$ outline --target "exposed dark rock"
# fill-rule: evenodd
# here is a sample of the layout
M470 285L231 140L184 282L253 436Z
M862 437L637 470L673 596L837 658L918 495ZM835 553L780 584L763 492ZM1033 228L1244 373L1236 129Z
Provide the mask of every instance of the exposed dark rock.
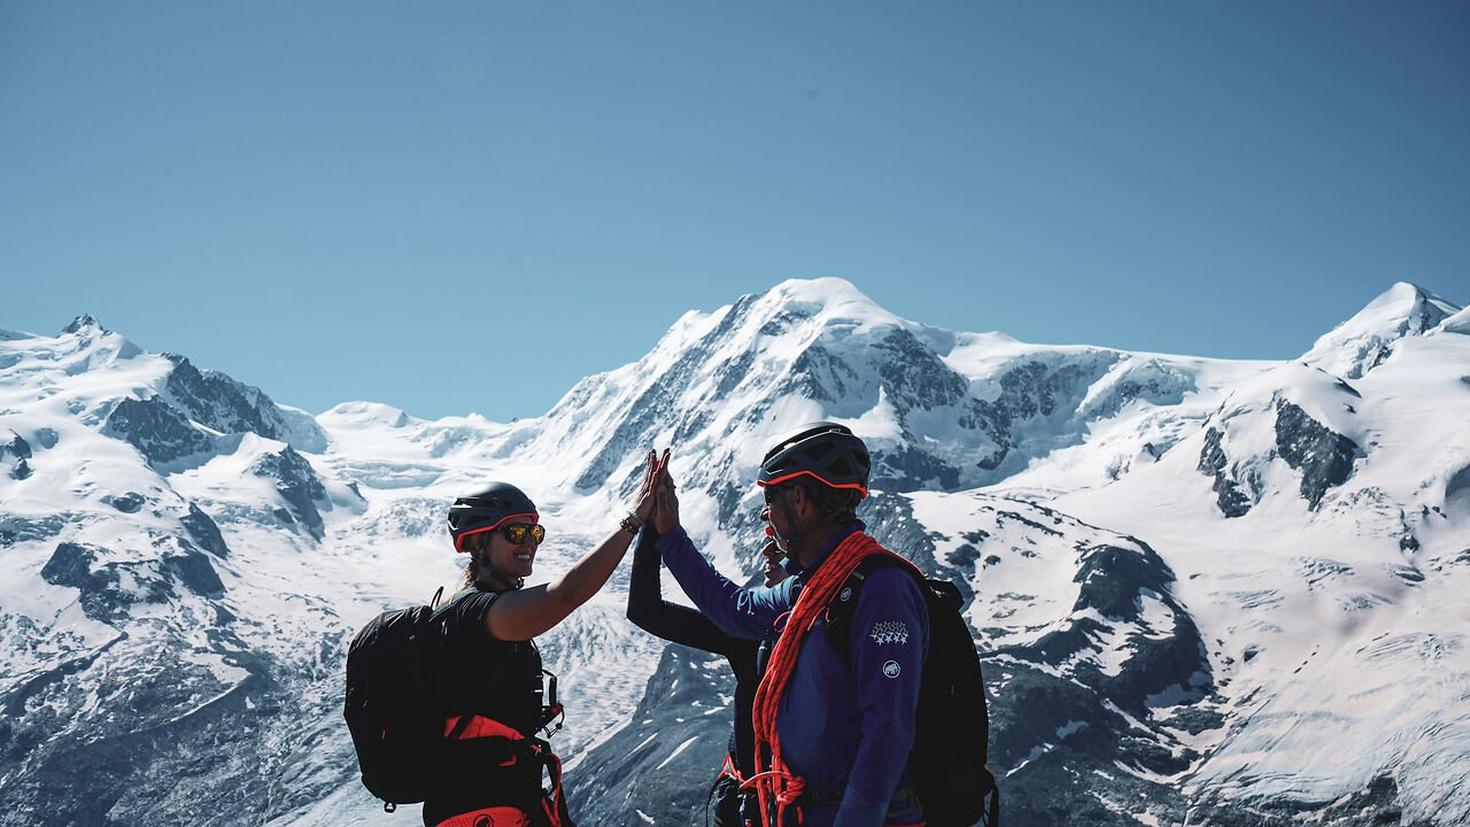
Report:
M120 634L100 647L81 656L63 661L56 666L25 679L5 696L3 708L7 716L14 718L22 714L29 699L66 676L86 669L98 658L127 637L126 632Z
M1102 806L1098 795L1114 801L1133 802L1134 812L1150 811L1162 823L1183 823L1184 799L1174 788L1141 780L1119 769L1118 762L1150 772L1174 773L1187 766L1153 741L1138 736L1125 717L1104 705L1097 694L1074 682L1059 680L1041 671L1011 663L998 666L987 662L987 683L999 682L991 708L990 767L1014 773L1001 778L1003 822L1038 827L1069 827L1082 824L1109 827L1141 824L1126 813Z
M215 597L222 595L224 591L223 584L208 559L201 554L192 552L181 555L165 557L163 562L178 578L189 589L202 596Z
M1128 367L1124 375L1104 391L1099 398L1089 401L1087 413L1090 419L1100 419L1114 416L1128 403L1141 398L1155 405L1177 405L1187 394L1197 389L1192 375L1156 360L1148 360Z
M900 492L937 488L947 490L956 488L960 482L960 470L938 458L904 444L899 450L876 450L872 457L871 485L875 487Z
M199 370L186 358L177 354L164 353L175 366L164 383L162 395L191 419L217 431L230 434L251 432L269 438L287 442L303 450L319 450L325 446L325 437L314 423L303 418L294 426L287 422L286 414L260 389L240 382L221 372Z
M1110 634L1106 624L1085 613L1089 610L1128 630L1143 622L1143 600L1159 602L1170 614L1168 629L1146 629L1128 638L1129 655L1115 674L1102 674L1085 659L1078 662L1075 674L1098 696L1145 720L1151 697L1173 694L1181 701L1198 700L1213 690L1212 671L1203 641L1187 610L1169 592L1175 575L1148 545L1134 539L1139 550L1109 545L1086 547L1075 579L1082 585L1072 611L1080 613L1065 627L1048 633L1032 643L1000 646L996 653L1053 668L1067 663L1090 650ZM1163 765L1174 767L1174 763L1155 756Z
M1248 512L1253 501L1245 494L1227 472L1229 461L1222 447L1223 432L1214 427L1209 427L1206 433L1198 467L1201 472L1214 478L1213 490L1217 493L1217 504L1224 516L1230 518L1242 516Z
M35 433L35 437L44 449L50 449L55 447L59 442L59 434L54 429L47 427L41 427Z
M912 408L927 410L957 404L968 395L969 381L950 367L910 331L901 327L889 327L872 347L875 352L874 360L884 385L900 416Z
M91 567L96 556L92 550L84 546L71 543L61 543L43 568L41 573L44 580L51 584L80 588L84 588L92 583Z
M1135 551L1114 546L1099 546L1086 551L1074 580L1082 585L1073 611L1091 608L1096 610L1105 617L1131 621L1137 621L1140 615L1142 590L1149 589L1162 597L1174 577L1165 563L1150 551L1143 554Z
M1445 489L1444 498L1447 502L1452 498L1465 492L1470 492L1470 465L1460 469L1448 478Z
M114 622L125 616L129 607L137 603L156 603L175 596L169 581L158 573L156 562L97 563L98 556L103 550L95 546L64 542L59 544L42 570L42 578L51 584L78 588L83 612L90 618L105 622ZM124 572L128 575L127 582L122 581Z
M0 442L0 460L4 460L7 455L18 458L18 462L10 470L9 475L12 479L21 480L29 478L33 472L28 461L32 454L30 446L24 438L12 432L9 440L5 442Z
M1005 520L1018 522L1042 534L1059 537L1063 534L1049 526L1028 518L1015 511L1000 511L997 515L997 525L1004 525Z
M70 586L79 589L83 612L90 618L106 622L120 617L135 600L133 593L118 589L118 573L114 567L105 566L94 569L97 553L91 548L71 543L61 543L41 571L43 579L54 585Z
M1351 566L1333 560L1320 558L1306 558L1301 561L1299 570L1309 589L1313 589L1325 581L1330 581L1342 575L1352 574L1354 570Z
M1351 476L1354 460L1362 452L1350 438L1335 432L1313 419L1298 406L1283 399L1277 401L1277 417L1275 426L1276 444L1279 455L1293 468L1302 473L1301 494L1315 511L1328 489L1342 484Z
M189 513L179 520L194 542L207 551L222 559L229 557L229 550L215 521L195 504L191 502L189 506Z
M1050 417L1059 410L1070 413L1075 410L1089 386L1120 358L1117 353L1099 351L1092 354L1094 358L1068 362L1052 367L1038 360L1026 361L1002 374L999 381L1002 392L993 404L1003 407L1010 420L1015 421L1038 417Z
M799 394L829 405L838 405L839 413L857 413L858 409L877 402L877 388L860 386L862 378L852 366L850 360L836 356L819 342L804 350L792 363L788 375L780 388L782 392Z
M6 803L0 825L93 824L239 823L269 820L271 782L261 763L270 746L258 731L263 715L248 707L250 693L268 687L253 675L234 687L218 685L204 666L183 661L166 645L130 658L127 669L105 690L115 701L100 723L85 727L78 737L59 739L45 737L63 726L44 706L31 709L16 725L18 742L26 749L24 763L7 755L0 781L0 796ZM71 678L63 676L46 692L66 699Z
M1327 801L1303 801L1280 797L1266 799L1241 797L1237 790L1222 791L1208 790L1191 804L1189 823L1217 825L1221 827L1291 827L1305 823L1327 827L1367 827L1381 825L1399 827L1431 827L1433 822L1423 820L1405 821L1399 799L1401 795L1392 776L1383 775L1375 778L1362 790Z
M320 540L323 535L323 522L315 502L325 498L325 489L309 462L289 446L277 453L265 454L252 465L252 472L258 476L273 480L277 491L288 503L293 521L305 525L313 538Z
M948 554L949 561L957 567L973 571L974 565L980 558L980 551L974 546L967 543L961 545Z
M145 400L125 399L118 403L106 420L102 433L109 436L120 437L138 449L151 464L165 463L210 450L213 444L210 436L194 427L188 420L158 396Z
M2 458L7 454L23 459L32 457L32 451L28 442L18 434L12 433L12 438L6 443L0 443L0 458Z
M911 502L908 498L884 491L876 493L863 502L858 514L866 523L867 533L878 539L887 548L907 558L922 570L949 577L945 572L953 568L937 558L933 538L914 517ZM968 581L960 580L956 584L968 600L970 587Z
M63 513L31 517L25 517L14 515L0 514L0 545L9 545L20 542L48 540L57 536L69 521L69 516Z
M135 492L128 492L119 497L104 496L103 500L119 511L125 513L137 513L146 500L142 494Z
M61 331L62 334L74 334L88 328L95 328L102 332L108 332L106 328L102 327L98 321L90 314L83 314L77 316L66 326Z

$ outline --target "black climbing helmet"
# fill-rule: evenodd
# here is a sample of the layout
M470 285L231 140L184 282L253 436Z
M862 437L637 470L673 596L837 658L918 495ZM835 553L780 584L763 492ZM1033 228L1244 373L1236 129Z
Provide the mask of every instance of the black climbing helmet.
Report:
M764 457L756 483L763 487L781 484L797 477L808 476L831 488L854 490L867 497L871 461L866 446L850 429L837 423L822 421L805 425L770 449Z
M516 518L535 524L539 519L536 506L519 488L507 483L493 482L484 489L474 494L456 499L449 509L447 517L449 527L456 551L463 551L462 540L467 536L488 532Z

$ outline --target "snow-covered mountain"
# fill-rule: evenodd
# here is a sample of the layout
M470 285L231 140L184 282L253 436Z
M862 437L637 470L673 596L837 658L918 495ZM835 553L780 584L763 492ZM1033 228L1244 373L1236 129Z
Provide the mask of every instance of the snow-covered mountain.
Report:
M0 556L0 631L7 656L0 664L0 823L417 823L416 813L383 814L360 787L339 709L344 648L354 629L382 608L422 601L457 575L441 520L448 499L487 478L513 479L539 501L550 531L536 574L547 578L614 528L649 445L674 445L685 524L720 567L739 579L757 568L755 465L772 438L804 420L847 421L874 449L876 491L863 512L879 539L963 587L992 697L992 753L1012 824L1456 824L1470 818L1470 612L1461 596L1470 582L1470 312L1410 284L1397 284L1292 362L1248 362L1019 342L999 333L956 333L897 318L840 279L787 282L709 313L689 312L639 362L580 381L545 416L503 424L472 415L426 421L381 404L349 401L314 418L179 355L147 353L85 316L53 337L0 331ZM624 621L624 574L543 642L571 713L557 736L581 824L697 824L729 723L729 680L720 660L651 639Z

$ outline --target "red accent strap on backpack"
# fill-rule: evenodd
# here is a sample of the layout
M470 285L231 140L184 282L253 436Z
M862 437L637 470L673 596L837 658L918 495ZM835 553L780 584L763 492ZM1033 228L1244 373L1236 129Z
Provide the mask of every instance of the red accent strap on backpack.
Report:
M541 796L541 805L550 827L564 827L568 823L563 816L567 811L562 788L562 765L559 758L545 741L528 737L516 729L496 720L481 715L455 716L445 720L444 737L454 740L468 740L480 738L500 738L509 741L545 768L552 782L551 797ZM513 766L518 762L518 756L513 754L507 761L501 762L499 766Z
M437 823L436 827L483 827L487 824L497 827L531 827L531 821L523 811L517 808L508 806L494 806L456 815Z
M498 721L481 715L472 715L462 728L456 734L456 728L461 724L462 716L456 716L446 719L444 737L460 740L489 737L500 737L515 741L524 740L526 736L517 730Z
M745 788L754 787L758 795L763 827L782 827L787 810L794 811L798 826L803 818L799 801L805 790L805 780L791 772L784 761L776 721L779 705L795 668L802 641L842 585L866 557L879 554L888 555L917 572L917 568L908 560L890 551L864 532L854 532L841 542L818 568L811 580L803 582L797 602L771 653L766 672L757 689L753 705L756 774L741 784ZM769 820L774 806L776 822Z

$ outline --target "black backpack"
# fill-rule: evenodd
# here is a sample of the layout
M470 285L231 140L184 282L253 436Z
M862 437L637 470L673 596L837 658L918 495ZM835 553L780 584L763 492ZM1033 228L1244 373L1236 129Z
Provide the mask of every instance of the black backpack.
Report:
M437 752L443 745L444 716L435 703L432 661L442 640L445 614L459 601L476 593L473 589L464 590L442 606L437 606L443 588L436 593L431 604L382 613L362 628L348 648L344 717L352 736L365 788L384 803L385 812L393 812L399 804L423 802L429 793Z
M897 565L914 575L923 590L929 615L930 643L921 681L912 766L915 788L929 827L967 827L982 822L990 827L999 826L999 794L994 778L986 767L989 729L987 707L978 655L973 638L962 615L963 598L955 584L921 576L889 555L871 555L864 559L840 589L827 610L828 638L844 659L850 660L851 623L859 592L867 576L878 566Z

